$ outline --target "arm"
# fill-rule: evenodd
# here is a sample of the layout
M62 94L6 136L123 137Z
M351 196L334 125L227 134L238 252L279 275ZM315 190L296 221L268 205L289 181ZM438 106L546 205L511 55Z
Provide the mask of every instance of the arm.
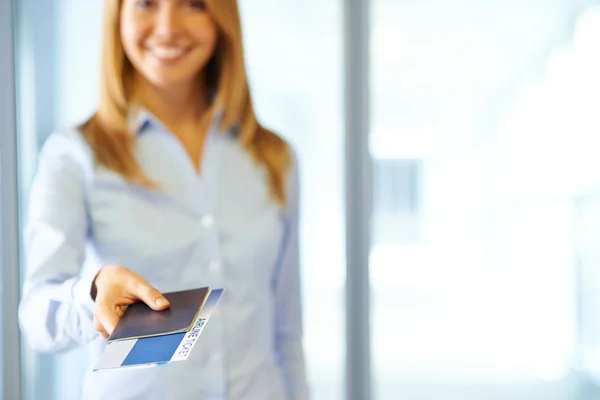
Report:
M88 342L97 336L93 323L93 312L94 302L89 294L94 276L79 277L84 258L84 250L88 227L85 194L85 159L88 155L82 138L76 136L75 132L52 134L45 143L40 154L38 169L32 185L25 234L25 254L27 269L19 311L19 320L22 331L30 345L36 350L52 352L67 350Z
M295 161L290 175L288 195L289 212L286 220L284 241L280 261L274 283L275 303L275 337L276 341L275 347L279 361L284 373L287 389L291 399L298 400L308 398L308 390L306 380L305 364L302 343L302 320L301 297L299 266L299 188L297 167Z

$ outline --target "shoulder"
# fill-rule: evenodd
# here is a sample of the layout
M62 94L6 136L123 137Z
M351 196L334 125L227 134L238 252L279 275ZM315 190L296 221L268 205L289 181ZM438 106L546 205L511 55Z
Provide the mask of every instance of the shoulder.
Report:
M47 152L56 153L67 156L67 155L80 156L80 157L91 154L91 150L79 127L68 127L66 128L61 128L54 131L46 138L42 147L42 152Z
M254 137L245 145L240 136L239 126L235 126L228 130L222 131L222 137L226 138L227 147L235 149L231 155L237 155L246 168L235 168L238 160L229 160L224 164L239 178L251 173L256 179L243 179L247 185L251 182L259 182L260 192L268 193L267 197L271 197L271 200L276 200L272 197L276 193L277 197L282 196L285 200L282 206L289 210L293 210L299 191L300 166L298 153L290 141L286 140L283 136L271 130L259 125Z
M291 186L297 190L299 184L300 172L300 162L299 158L298 153L294 146L288 142L286 142L288 155L289 159L288 163L288 167L287 178L288 186Z
M301 174L300 161L297 150L290 142L285 141L286 149L288 159L285 177L286 203L286 210L293 215L297 215L299 211L300 193L300 180Z
M68 127L55 130L45 139L40 151L38 163L39 168L66 169L64 168L74 169L81 173L88 174L93 169L93 153L82 133L79 127Z

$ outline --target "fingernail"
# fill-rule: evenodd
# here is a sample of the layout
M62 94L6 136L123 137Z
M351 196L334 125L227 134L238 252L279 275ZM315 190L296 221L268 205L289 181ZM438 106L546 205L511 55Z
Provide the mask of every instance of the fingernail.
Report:
M163 306L167 304L167 303L166 299L162 298L157 298L155 302L157 306Z

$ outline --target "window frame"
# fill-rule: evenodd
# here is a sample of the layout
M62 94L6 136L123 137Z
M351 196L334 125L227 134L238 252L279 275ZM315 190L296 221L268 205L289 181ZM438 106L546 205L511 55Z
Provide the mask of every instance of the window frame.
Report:
M14 42L15 32L15 0L2 0L0 4L0 57L3 61L0 65L0 221L0 260L2 271L2 336L2 395L4 399L21 399L21 373L20 334L18 322L18 306L20 298L19 261L19 244L18 173L16 119L15 48Z
M370 400L372 397L371 368L369 254L371 247L370 223L372 215L372 200L373 186L372 175L373 161L369 151L370 111L370 30L370 0L344 0L344 52L345 70L344 93L345 149L346 223L346 286L345 290L346 302L346 388L345 399L350 400Z

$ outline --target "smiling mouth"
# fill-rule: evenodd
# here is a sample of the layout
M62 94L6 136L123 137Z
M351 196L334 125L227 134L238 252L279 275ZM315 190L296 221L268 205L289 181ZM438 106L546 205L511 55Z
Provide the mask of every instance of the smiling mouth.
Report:
M173 62L179 60L189 52L188 48L175 47L159 46L149 47L146 49L157 59L163 62Z

